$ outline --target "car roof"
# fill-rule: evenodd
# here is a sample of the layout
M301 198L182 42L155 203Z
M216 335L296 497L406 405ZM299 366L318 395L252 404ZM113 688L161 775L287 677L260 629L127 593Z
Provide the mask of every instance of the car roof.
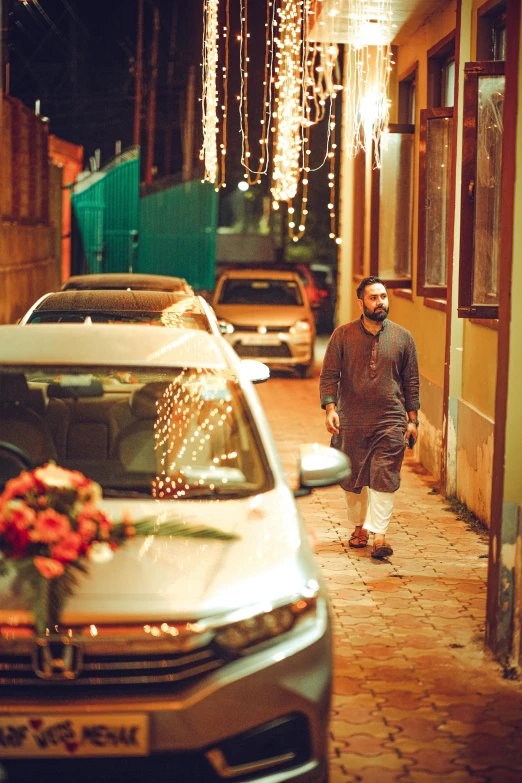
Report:
M184 312L189 311L203 313L202 307L199 297L180 292L169 292L140 290L136 291L120 290L70 290L51 293L41 299L34 307L32 314L52 311L93 312L105 311L144 312L160 312L176 305L175 311Z
M1 366L47 365L157 367L188 367L238 370L239 360L235 363L234 353L221 338L203 331L173 328L165 329L152 328L148 325L66 324L33 324L30 329L15 325L0 325L0 362Z
M101 274L89 274L70 277L62 286L61 290L82 289L80 290L105 289L157 290L157 291L183 291L187 293L192 293L192 288L185 278L151 274L129 273L103 273Z
M228 270L222 273L220 279L231 278L254 279L267 279L300 281L299 275L295 272L290 270L273 269L265 268L256 268L240 269L236 268Z

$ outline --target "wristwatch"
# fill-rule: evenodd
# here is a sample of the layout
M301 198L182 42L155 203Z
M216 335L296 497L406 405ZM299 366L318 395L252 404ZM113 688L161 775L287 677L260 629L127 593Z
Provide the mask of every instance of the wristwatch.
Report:
M407 422L409 423L413 423L414 424L418 427L420 423L418 419L412 419L408 418Z

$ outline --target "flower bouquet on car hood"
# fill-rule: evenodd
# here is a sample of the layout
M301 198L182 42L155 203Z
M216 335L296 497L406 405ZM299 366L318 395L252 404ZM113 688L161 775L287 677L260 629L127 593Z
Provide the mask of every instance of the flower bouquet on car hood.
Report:
M227 540L236 539L235 535L203 526L188 526L178 520L169 521L162 516L161 522L155 517L135 521L126 513L122 521L114 522L96 505L102 497L101 487L77 471L69 471L53 464L47 464L8 481L0 498L0 575L13 574L12 591L21 597L27 609L32 613L38 633L55 632L67 599L73 595L79 583L77 576L88 573L88 561L105 562L111 559L113 551L135 536L165 536L200 537Z

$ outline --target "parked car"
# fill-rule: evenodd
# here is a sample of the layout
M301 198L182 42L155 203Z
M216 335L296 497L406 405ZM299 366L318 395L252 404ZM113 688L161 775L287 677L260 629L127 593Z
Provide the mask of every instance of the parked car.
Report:
M178 292L167 292L143 290L71 290L49 293L40 298L20 320L19 324L54 323L69 323L82 322L89 318L92 323L140 323L203 330L217 335L221 334L216 318L211 306L201 297Z
M295 368L306 378L314 375L314 360L315 325L313 314L297 272L263 268L245 269L234 268L224 272L218 280L213 301L213 307L225 337L241 357L257 358L269 366L284 368Z
M152 290L170 292L182 292L190 295L195 293L185 278L152 274L130 273L101 273L99 274L89 274L70 277L62 286L62 290L92 290L96 289L117 290Z
M332 267L325 264L311 264L310 269L315 280L319 295L319 306L316 312L316 322L318 330L325 332L331 332L335 325L336 287Z
M255 389L244 377L240 360L223 339L199 331L99 324L0 326L0 469L3 483L12 473L50 460L99 482L104 494L98 508L115 520L147 517L215 528L237 537L234 541L156 536L136 537L116 549L110 562L90 562L76 593L67 603L60 624L38 637L9 575L0 578L0 737L16 737L0 746L1 770L5 781L87 781L124 780L221 781L325 783L327 776L327 741L332 669L331 624L323 582ZM350 473L347 458L338 451L316 444L301 446L299 495L342 480Z

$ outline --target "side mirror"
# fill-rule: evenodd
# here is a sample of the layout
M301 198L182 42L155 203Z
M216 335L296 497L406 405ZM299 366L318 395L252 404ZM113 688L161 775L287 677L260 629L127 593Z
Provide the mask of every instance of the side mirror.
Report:
M309 494L313 488L335 485L340 483L351 475L351 466L348 457L342 452L336 449L318 444L313 443L300 445L299 474L300 485L294 494L297 497Z
M270 377L270 370L267 365L257 360L243 359L241 361L241 365L240 369L241 377L250 381L255 384L267 381Z

